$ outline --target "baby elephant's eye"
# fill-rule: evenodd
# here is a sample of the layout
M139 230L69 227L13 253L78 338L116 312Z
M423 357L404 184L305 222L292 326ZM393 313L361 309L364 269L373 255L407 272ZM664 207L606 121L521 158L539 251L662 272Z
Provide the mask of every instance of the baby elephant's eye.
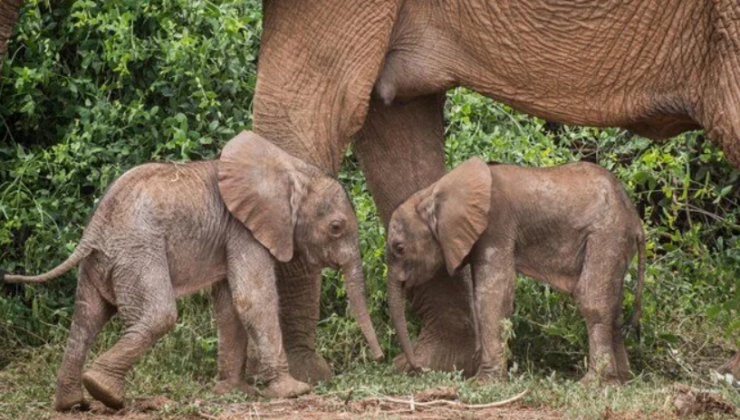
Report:
M339 220L335 220L330 223L329 234L335 237L341 236L343 232L344 228L344 224L343 222Z
M405 248L404 244L400 243L396 243L395 245L394 243L393 249L396 255L402 256L404 252Z

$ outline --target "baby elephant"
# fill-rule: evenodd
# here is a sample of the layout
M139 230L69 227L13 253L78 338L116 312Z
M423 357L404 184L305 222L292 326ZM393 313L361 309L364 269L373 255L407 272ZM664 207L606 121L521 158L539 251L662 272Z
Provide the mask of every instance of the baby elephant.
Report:
M348 196L339 183L319 169L295 158L253 133L243 131L226 145L219 160L177 164L146 164L128 171L113 184L93 215L76 250L65 262L42 276L4 275L7 282L46 282L79 265L79 276L73 320L57 383L56 408L61 411L83 403L82 383L92 396L113 409L124 405L124 377L138 359L164 334L174 326L177 318L176 298L193 293L217 282L227 282L235 311L259 352L264 378L268 383L265 394L270 397L290 397L309 392L310 386L293 378L289 373L278 316L278 295L274 270L275 260L286 262L299 254L312 266L342 268L346 276L348 295L359 324L376 358L383 357L367 311L357 231L357 222ZM123 337L82 375L85 357L96 335L117 310L126 327Z
M587 323L589 339L589 370L584 380L591 380L599 374L606 380L627 380L630 374L629 364L618 322L621 314L624 276L635 252L639 251L638 281L633 326L639 320L641 295L644 279L644 237L639 217L619 181L602 167L587 163L575 163L549 168L534 168L500 164L487 164L476 157L463 163L427 188L417 192L395 210L389 223L387 245L387 260L389 269L388 296L392 318L408 362L412 368L418 368L408 334L404 311L403 291L429 280L443 264L452 275L465 261L471 263L482 360L476 377L482 381L506 375L506 363L502 338L502 320L512 316L516 273L523 273L575 296Z

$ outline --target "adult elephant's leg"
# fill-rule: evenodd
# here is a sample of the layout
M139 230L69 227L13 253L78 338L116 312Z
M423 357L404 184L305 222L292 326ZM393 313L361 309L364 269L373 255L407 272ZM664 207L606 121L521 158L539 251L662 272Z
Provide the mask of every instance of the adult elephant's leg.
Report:
M705 97L705 102L700 117L709 139L720 147L729 161L735 168L740 169L740 53L740 40L733 31L721 30L719 34L716 50L720 53L714 61L718 64L710 75L711 81ZM740 22L740 7L722 9L723 13L719 14L723 28L737 28L736 22ZM719 372L724 374L729 373L740 381L740 351L736 351L736 355L719 368ZM732 51L732 54L722 54L727 51Z
M364 120L372 88L381 68L397 13L398 0L345 0L341 2L328 2L297 0L271 0L263 2L263 25L256 92L254 97L253 130L291 154L334 174L338 171L352 135L360 129ZM281 265L278 270L278 285L280 300L280 321L291 372L295 378L309 382L328 378L332 375L328 365L315 351L315 332L318 320L321 276L319 272L308 272L301 262Z
M278 264L276 270L280 312L280 324L291 376L298 380L312 384L321 381L329 380L333 375L331 367L322 356L316 353L315 345L316 333L320 308L319 303L321 291L321 273L310 270L302 260L298 259L288 263ZM260 362L260 355L253 342L249 340L246 371L251 375L258 377L262 376L264 367Z
M303 261L299 260L284 264L280 264L277 269L278 279L278 289L280 309L280 321L284 344L290 368L290 373L294 378L304 382L313 383L330 379L332 375L331 367L315 350L316 331L319 315L319 303L321 291L321 272L309 270Z
M413 193L439 179L445 172L445 159L443 145L444 123L443 119L444 93L418 98L406 104L384 105L373 99L364 127L355 138L354 148L367 179L368 187L386 225L394 208ZM444 370L463 369L466 375L473 375L477 367L477 358L474 321L472 314L470 282L468 273L452 279L442 269L429 283L414 289L407 295L414 311L422 319L422 328L415 346L415 354L420 364L431 369ZM406 369L405 357L400 354L393 363L400 369Z

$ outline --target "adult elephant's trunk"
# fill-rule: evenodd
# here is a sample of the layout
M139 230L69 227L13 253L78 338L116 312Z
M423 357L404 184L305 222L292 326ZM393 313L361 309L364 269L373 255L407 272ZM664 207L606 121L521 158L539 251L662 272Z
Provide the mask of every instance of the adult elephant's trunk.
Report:
M377 339L367 307L365 284L365 280L362 270L361 259L357 255L349 263L342 267L346 280L346 289L353 313L366 339L376 361L382 360L384 355Z
M387 287L389 306L391 314L391 318L397 333L408 363L414 370L418 370L419 366L415 358L414 351L409 336L405 313L405 303L403 293L402 283L393 276L390 276L387 283Z

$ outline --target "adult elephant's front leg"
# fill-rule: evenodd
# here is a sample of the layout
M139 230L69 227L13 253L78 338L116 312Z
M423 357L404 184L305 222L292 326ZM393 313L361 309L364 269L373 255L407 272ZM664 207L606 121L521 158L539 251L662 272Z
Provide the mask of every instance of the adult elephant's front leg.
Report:
M305 263L299 259L286 264L279 264L277 269L278 279L278 291L280 298L280 321L284 344L289 363L291 376L299 380L313 384L319 381L324 381L332 378L332 369L322 356L316 353L315 343L317 326L319 317L321 286L322 277L321 272L309 269Z
M386 226L393 210L413 193L429 185L440 178L445 172L445 161L443 143L444 124L443 119L444 94L416 98L410 103L386 106L375 100L371 102L369 113L363 129L355 138L354 148L367 179L368 187L378 207L381 216ZM410 300L414 311L422 319L422 328L415 346L415 355L420 365L436 370L464 370L466 375L474 375L477 368L477 357L474 320L472 315L470 281L466 270L456 278L451 278L441 269L433 280L412 290L407 296ZM407 366L404 355L399 355L394 362L397 368L406 370Z
M319 316L321 287L321 272L312 272L302 260L297 259L286 264L279 263L276 269L280 311L279 315L284 347L287 355L290 373L295 379L312 384L321 381L329 380L333 375L332 369L322 356L316 353L315 345L316 331ZM248 345L247 364L246 368L249 375L261 376L263 367L259 361L260 356L252 341Z

